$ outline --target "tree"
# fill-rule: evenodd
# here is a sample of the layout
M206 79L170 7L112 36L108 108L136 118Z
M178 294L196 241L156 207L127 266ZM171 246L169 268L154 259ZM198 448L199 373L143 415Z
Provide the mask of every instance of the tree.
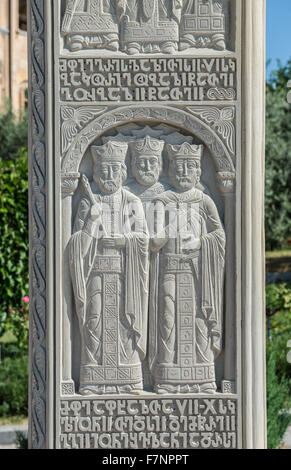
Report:
M291 238L291 104L287 103L288 82L291 78L291 58L284 67L279 61L278 64L278 69L273 71L267 82L266 109L266 197L265 201L266 217L265 228L266 226L266 245L267 249L271 250L284 248L288 239Z
M22 148L27 148L28 130L28 125L27 114L25 110L18 120L16 118L12 111L11 107L8 103L5 110L3 113L0 113L0 161L16 159L18 155Z
M17 120L8 106L6 111L0 115L0 215L1 219L0 228L0 336L8 330L12 331L18 342L22 342L26 349L25 332L22 326L26 324L26 312L22 301L23 297L28 295L28 180L27 157L27 119L26 115Z

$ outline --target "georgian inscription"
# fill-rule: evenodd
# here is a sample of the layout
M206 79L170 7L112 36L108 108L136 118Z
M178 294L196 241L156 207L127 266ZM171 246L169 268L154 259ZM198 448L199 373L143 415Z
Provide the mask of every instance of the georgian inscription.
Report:
M84 58L72 59L62 58L59 63L60 77L60 99L64 102L139 102L171 101L175 102L184 101L190 102L195 101L236 100L237 74L236 58L166 58L102 59Z
M236 399L184 398L136 399L108 398L107 400L101 399L63 400L61 404L60 421L60 446L64 449L136 449L140 448L163 449L193 449L197 448L210 449L234 449L238 448L237 423L237 403Z

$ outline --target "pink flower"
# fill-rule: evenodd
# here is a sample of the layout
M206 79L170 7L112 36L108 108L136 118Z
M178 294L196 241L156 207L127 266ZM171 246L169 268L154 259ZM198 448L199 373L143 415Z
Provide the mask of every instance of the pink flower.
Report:
M24 297L23 297L22 301L25 303L29 303L29 298L30 297L26 296Z

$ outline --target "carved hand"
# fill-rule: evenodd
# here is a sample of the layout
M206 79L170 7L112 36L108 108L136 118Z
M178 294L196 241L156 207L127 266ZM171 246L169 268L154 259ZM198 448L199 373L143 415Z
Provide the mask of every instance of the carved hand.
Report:
M114 235L110 237L103 237L101 241L104 248L124 248L126 244L126 241L124 236L120 235Z
M201 240L196 238L195 239L193 235L188 235L186 236L181 238L181 241L183 253L187 254L198 251L201 249Z

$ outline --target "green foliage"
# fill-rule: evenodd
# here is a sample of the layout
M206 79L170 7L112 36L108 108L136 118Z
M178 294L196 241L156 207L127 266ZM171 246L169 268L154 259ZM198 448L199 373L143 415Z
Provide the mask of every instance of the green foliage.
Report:
M285 66L278 64L278 69L272 73L271 77L267 83L266 110L266 197L265 201L266 217L265 225L266 229L266 243L267 249L272 250L286 246L286 241L291 238L291 104L287 103L288 82L291 78L291 59Z
M268 448L273 449L278 447L288 426L291 422L291 415L283 411L291 409L291 364L287 361L288 347L288 342L291 338L291 284L279 284L277 285L268 285L266 291L266 300L267 306L274 314L271 319L271 325L272 339L267 345L267 414L268 436Z
M0 416L27 415L28 411L28 356L22 357L6 358L1 362L0 373Z
M28 439L24 433L22 432L16 432L16 445L17 449L23 450L28 449Z
M22 321L16 317L24 314L21 310L23 306L22 298L28 294L28 181L27 158L27 151L23 149L15 160L0 160L0 215L1 219L0 230L0 337L8 327L13 332L17 338L22 335L17 333L17 323L22 329Z
M280 444L287 428L291 422L291 416L288 411L291 403L287 381L284 377L280 379L276 373L276 355L273 351L268 357L267 362L267 427L268 431L267 435L268 441L268 449L276 449Z
M27 148L28 128L27 113L25 113L17 120L12 111L10 106L8 105L4 113L0 114L0 161L6 160L17 159L18 156L22 148Z
M289 350L287 344L290 339L291 341L291 284L280 284L276 285L268 285L266 291L266 301L267 305L275 314L271 319L271 325L272 341L267 346L269 356L273 350L276 354L276 373L279 378L285 377L289 385L291 396L291 365L287 360L287 355Z
M291 284L283 283L281 284L271 284L266 287L266 302L267 306L273 311L282 311L291 312ZM290 332L291 330L291 324L290 326Z
M28 304L23 304L23 306L19 308L8 308L8 315L5 323L5 327L6 333L11 333L12 337L14 337L17 344L18 350L23 352L28 350L28 330L29 326L28 317L29 311Z

